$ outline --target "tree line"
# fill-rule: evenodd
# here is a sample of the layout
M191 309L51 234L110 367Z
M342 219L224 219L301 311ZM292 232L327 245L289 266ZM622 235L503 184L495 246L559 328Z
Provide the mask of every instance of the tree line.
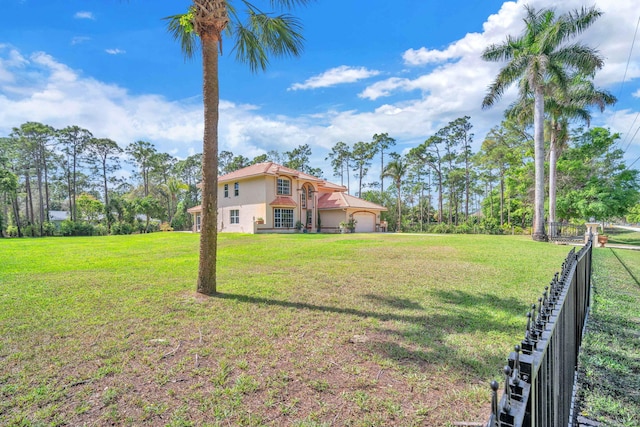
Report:
M112 139L96 137L88 130L75 125L56 130L51 126L36 122L27 122L13 129L7 137L0 137L0 236L44 236L56 233L66 235L117 234L154 231L160 229L190 230L193 222L186 210L201 203L201 189L196 185L202 181L202 154L196 154L183 159L158 151L152 142L141 140L133 142L123 148ZM308 143L283 153L273 150L252 159L226 151L219 152L218 174L226 174L255 163L273 161L315 176L322 176L321 169L312 167L310 160L312 153ZM56 228L50 214L61 210L69 217ZM122 166L126 163L134 169L132 174Z
M26 122L0 140L0 220L3 235L28 236L95 234L121 234L169 229L188 230L192 225L187 209L200 203L200 190L196 185L202 180L202 155L196 154L181 160L167 153L159 152L152 143L140 140L121 147L111 139L94 137L90 131L76 126L57 129L37 122ZM472 148L474 137L470 116L454 119L418 145L398 153L391 151L397 141L387 133L375 133L370 141L360 141L351 145L338 141L325 158L330 162L334 178L356 195L389 208L382 217L393 231L474 232L496 233L527 230L532 224L534 208L534 145L530 122L512 116L490 130L475 153ZM558 221L583 221L590 218L601 220L622 217L638 210L638 171L625 168L622 150L615 147L618 136L603 128L585 129L578 127L572 131L566 121L563 133L555 138L556 152L554 181L549 173L546 194L554 193ZM322 176L322 169L312 166L310 145L304 144L283 153L273 150L250 159L230 151L219 152L218 174L223 175L253 164L270 161L316 176ZM50 220L50 211L68 211L68 218L57 230ZM380 161L380 175L372 179L370 169L375 161ZM129 163L135 171L129 176L122 164ZM551 138L550 120L546 134ZM552 168L548 158L545 168ZM392 182L385 187L385 178Z
M198 202L198 184L201 174L200 154L180 160L166 153L158 152L151 142L137 140L122 148L112 139L94 137L89 130L76 126L55 129L51 126L35 122L27 122L13 129L9 135L0 139L0 230L5 234L20 236L43 236L53 234L56 230L51 220L51 212L64 211L67 217L62 226L62 234L86 234L129 233L135 231L150 231L158 225L149 223L151 218L158 218L173 224L178 228L188 227L191 220L185 210ZM122 168L124 161L136 168L131 180Z

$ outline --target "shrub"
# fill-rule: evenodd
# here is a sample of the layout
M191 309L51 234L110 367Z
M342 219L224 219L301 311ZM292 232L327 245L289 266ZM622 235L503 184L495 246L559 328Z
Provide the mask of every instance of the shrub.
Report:
M60 227L60 234L64 236L70 236L74 235L75 229L75 224L73 221L66 219L61 222Z
M443 234L448 234L452 232L452 229L447 224L443 223L439 224L434 225L429 231L432 233Z
M33 226L32 225L28 225L23 228L23 236L28 237L35 237L35 230Z
M90 236L94 235L94 227L90 224L86 222L76 222L69 220L64 220L60 225L60 231L61 235L66 236Z
M93 227L93 235L100 236L104 236L108 235L108 230L106 226L102 224L99 224Z
M55 231L56 231L56 228L54 224L48 221L43 224L43 232L45 236L53 236Z
M10 237L18 237L18 230L17 226L7 226L6 230L6 234Z
M454 232L457 234L472 234L474 231L472 227L468 224L467 223L463 223L456 227Z
M480 224L480 228L481 232L489 234L502 234L503 232L499 225L497 220L493 218L483 218Z
M111 234L114 235L127 235L132 233L133 231L133 227L129 223L120 221L122 222L117 222L111 225Z
M166 222L162 222L164 223L160 224L159 229L161 231L173 231L173 229L169 223Z

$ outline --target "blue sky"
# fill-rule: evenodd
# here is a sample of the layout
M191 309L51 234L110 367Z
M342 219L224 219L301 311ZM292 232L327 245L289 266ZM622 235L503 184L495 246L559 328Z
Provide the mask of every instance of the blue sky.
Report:
M474 126L476 150L491 127L497 125L516 91L507 92L502 101L487 111L479 108L487 86L499 70L499 64L484 63L479 55L488 44L502 42L507 35L522 32L523 1L470 0L430 1L408 0L321 0L293 11L304 23L305 51L300 58L273 59L267 72L252 74L244 64L236 63L230 40L225 42L220 64L221 100L220 149L252 157L272 149L283 152L305 143L312 147L314 165L324 168L326 178L332 178L329 164L324 160L330 147L340 140L350 144L370 140L375 133L386 132L397 140L396 151L403 152L425 140L449 121L468 114ZM26 121L40 121L58 128L76 124L91 130L95 136L112 138L122 146L139 139L151 141L160 150L181 158L201 151L202 128L201 61L185 61L179 48L166 31L163 17L187 10L189 0L0 0L0 136ZM595 79L597 84L620 98L619 104L602 114L595 112L592 125L606 126L622 134L620 145L629 164L640 156L640 135L634 135L640 126L640 40L631 49L640 13L635 0L615 0L596 4L605 14L580 38L603 54L606 64ZM536 8L555 6L559 12L593 4L579 1L528 0ZM375 162L370 174L377 175Z

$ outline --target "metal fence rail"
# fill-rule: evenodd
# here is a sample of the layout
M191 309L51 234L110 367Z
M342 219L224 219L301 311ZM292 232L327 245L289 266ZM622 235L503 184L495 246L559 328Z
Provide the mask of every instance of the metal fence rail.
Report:
M548 225L549 228L548 233L549 240L554 241L584 241L586 230L586 225L577 225L564 222L550 222Z
M579 350L590 302L592 238L586 244L576 254L575 247L570 251L562 266L561 272L557 273L538 301L527 314L527 325L525 337L509 356L508 363L504 368L505 380L502 398L498 401L499 382L492 381L492 407L488 427L544 427L567 426L572 424L572 397Z

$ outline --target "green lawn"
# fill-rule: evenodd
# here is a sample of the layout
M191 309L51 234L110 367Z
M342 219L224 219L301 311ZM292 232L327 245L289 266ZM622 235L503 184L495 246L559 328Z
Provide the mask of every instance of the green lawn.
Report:
M640 232L629 230L617 228L606 228L605 234L609 236L608 243L615 244L624 244L640 246Z
M151 235L0 240L0 425L285 425L298 426L447 425L456 421L485 421L489 407L489 380L499 378L507 354L522 337L527 307L538 298L570 248L532 242L529 237L468 235L422 236L387 234L318 235L220 235L218 297L203 297L195 293L199 236L185 233L157 233Z
M581 386L578 394L580 401L579 407L582 415L590 419L600 422L602 426L615 426L638 427L640 420L640 251L605 249L594 251L593 293L594 297L579 363L579 382Z

